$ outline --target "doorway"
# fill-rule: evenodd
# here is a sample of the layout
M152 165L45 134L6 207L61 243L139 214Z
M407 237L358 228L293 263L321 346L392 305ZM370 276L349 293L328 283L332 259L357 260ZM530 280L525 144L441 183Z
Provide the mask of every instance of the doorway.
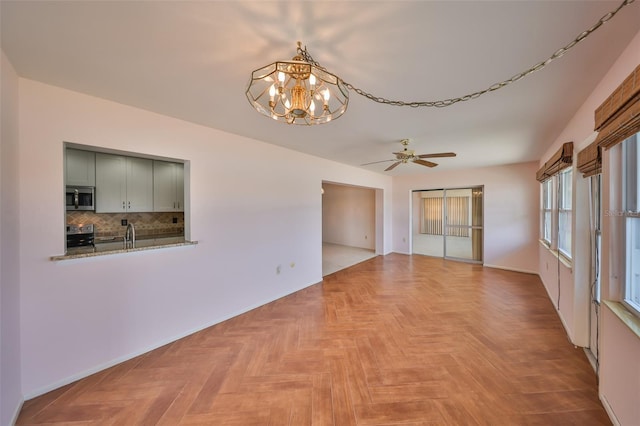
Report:
M376 256L377 249L381 242L377 235L382 222L379 213L381 190L370 188L334 183L322 181L322 256L322 275L325 276Z
M483 186L447 189L423 190L413 191L412 198L412 253L477 263L483 263Z

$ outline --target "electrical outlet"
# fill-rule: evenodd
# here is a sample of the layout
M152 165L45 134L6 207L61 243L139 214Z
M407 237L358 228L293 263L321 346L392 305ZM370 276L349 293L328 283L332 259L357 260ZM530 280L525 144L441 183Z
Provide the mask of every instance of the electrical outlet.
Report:
M173 217L172 219L172 223L175 224L179 223L178 222L178 218L177 217Z
M127 219L122 219L121 222L121 226L127 226L128 224L128 223Z

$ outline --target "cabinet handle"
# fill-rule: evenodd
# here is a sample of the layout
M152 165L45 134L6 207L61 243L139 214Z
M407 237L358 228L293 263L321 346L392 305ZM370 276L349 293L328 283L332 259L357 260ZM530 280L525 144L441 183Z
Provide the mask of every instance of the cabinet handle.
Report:
M124 202L123 200L122 205L123 210L126 210L125 204L125 200Z
M173 205L174 210L176 207L176 203L174 200Z

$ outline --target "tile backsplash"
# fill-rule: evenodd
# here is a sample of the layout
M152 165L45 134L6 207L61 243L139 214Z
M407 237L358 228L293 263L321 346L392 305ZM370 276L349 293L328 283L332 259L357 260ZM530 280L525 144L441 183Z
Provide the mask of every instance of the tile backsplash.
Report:
M184 234L184 212L160 212L138 213L98 213L85 211L83 212L66 212L66 218L67 224L89 224L93 223L95 227L94 231L96 237L102 237L123 236L126 230L126 226L121 226L121 220L124 219L135 226L137 236L169 234ZM175 217L177 223L173 223Z

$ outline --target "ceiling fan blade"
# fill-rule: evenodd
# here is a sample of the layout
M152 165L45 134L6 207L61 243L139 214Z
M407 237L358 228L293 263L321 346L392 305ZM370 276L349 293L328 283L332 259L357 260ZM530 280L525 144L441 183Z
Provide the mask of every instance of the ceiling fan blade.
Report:
M389 171L393 169L401 163L401 161L397 161L397 162L393 164L384 170L385 171Z
M435 167L439 164L428 161L418 159L414 159L413 162L424 166L431 167Z
M455 157L457 153L449 152L445 152L444 153L440 153L424 154L416 156L419 158L430 158L449 157Z
M391 160L386 160L376 161L362 164L359 166L362 166L374 164L385 162L396 161L395 159L389 159Z

